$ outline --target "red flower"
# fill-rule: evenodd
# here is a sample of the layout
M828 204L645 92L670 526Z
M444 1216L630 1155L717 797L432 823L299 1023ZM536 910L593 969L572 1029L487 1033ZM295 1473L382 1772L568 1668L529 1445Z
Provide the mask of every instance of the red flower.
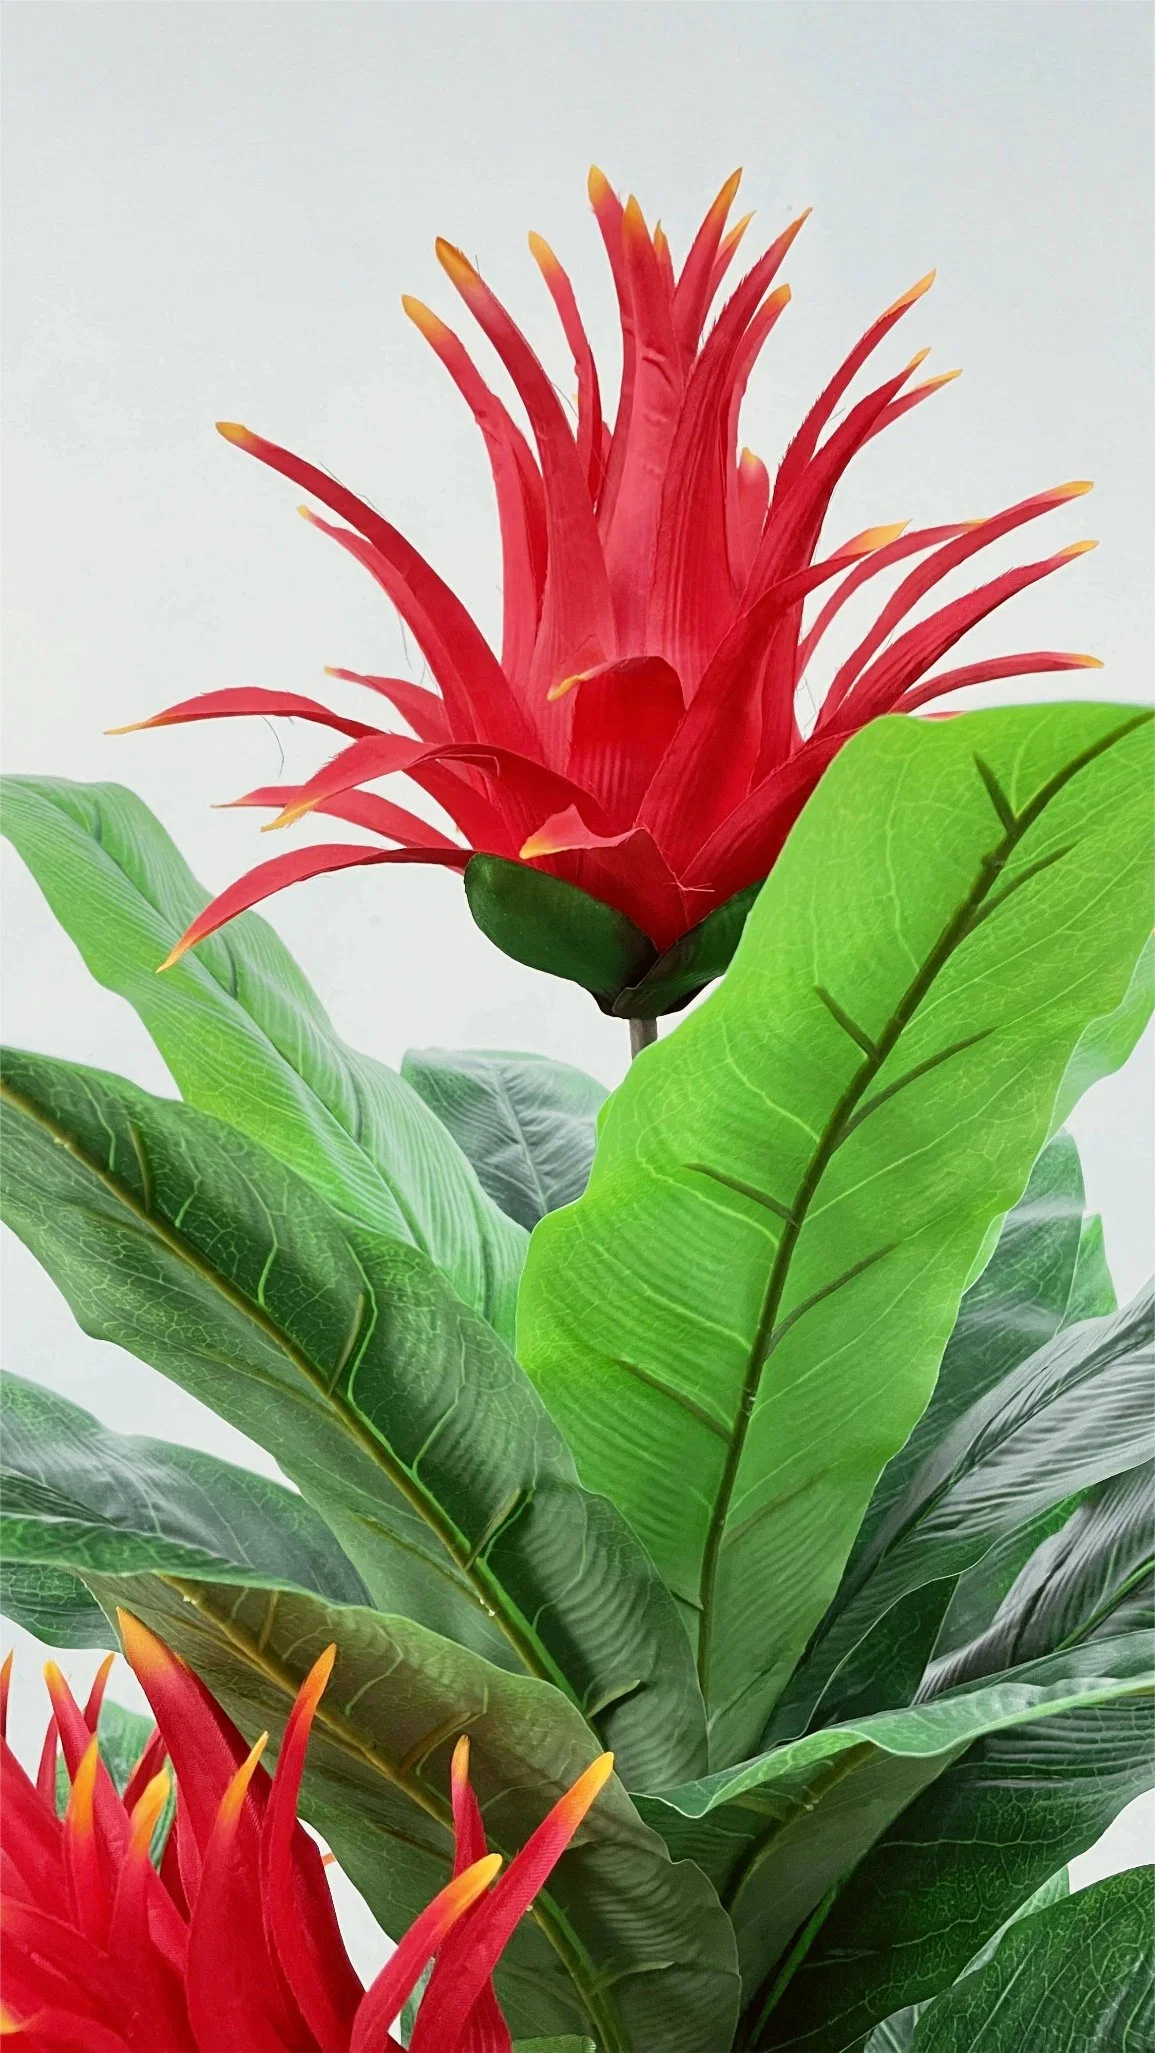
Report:
M427 862L463 869L475 917L509 952L587 984L606 1009L654 1014L682 1002L729 957L748 903L823 770L844 740L880 713L911 711L975 681L1087 665L1093 658L1042 650L932 671L970 626L1090 543L1019 566L910 625L911 610L949 573L996 539L1088 488L1079 482L1041 493L989 518L910 531L876 527L817 557L833 493L856 452L956 373L910 384L925 351L840 413L854 377L932 281L933 272L895 301L857 342L798 428L774 476L738 440L739 409L753 365L791 295L773 280L806 216L792 223L754 264L705 333L706 319L750 217L726 230L739 175L723 186L676 275L665 236L593 172L589 192L611 267L621 321L624 368L612 429L604 416L597 370L568 277L541 238L529 238L573 357L578 389L575 427L526 339L460 250L438 242L441 265L508 372L528 418L533 447L447 325L414 299L403 305L441 359L481 428L492 468L504 555L501 662L458 600L399 532L325 472L239 426L222 423L221 433L303 487L347 525L304 514L366 566L416 637L436 686L335 670L386 699L413 730L410 737L339 716L314 700L261 690L217 691L171 707L144 726L230 715L284 713L336 728L350 744L303 786L254 790L236 803L279 808L278 827L316 810L365 828L393 846L317 845L261 865L220 895L190 927L172 957L287 884L334 869L375 862ZM909 557L920 558L836 672L808 732L798 718L799 690L831 619L867 579ZM392 773L406 774L450 816L459 840L364 788ZM840 580L810 625L802 625L805 598L837 576ZM701 932L706 917L742 894L732 913Z
M453 1760L454 1877L417 1918L371 1987L364 1991L344 1949L318 1848L296 1819L296 1804L310 1728L337 1652L329 1647L306 1677L289 1716L273 1777L259 1764L267 1734L251 1749L205 1687L165 1645L133 1617L119 1613L124 1648L157 1716L158 1725L121 1798L101 1760L94 1731L111 1655L82 1712L52 1662L45 1668L54 1711L34 1784L2 1740L4 1798L0 1821L4 1943L0 2035L13 2035L35 2053L310 2053L380 2053L398 2043L389 2030L431 1959L435 1962L411 2041L411 2053L508 2053L512 2043L489 1978L499 1955L608 1777L613 1756L596 1760L549 1813L492 1889L502 1858L487 1854L481 1816L468 1782L468 1741L460 1741ZM176 1816L157 1871L149 1850L171 1789L166 1754L177 1774ZM55 1797L58 1738L72 1784L66 1814L58 1819ZM6 1704L11 1655L0 1673L0 1733Z

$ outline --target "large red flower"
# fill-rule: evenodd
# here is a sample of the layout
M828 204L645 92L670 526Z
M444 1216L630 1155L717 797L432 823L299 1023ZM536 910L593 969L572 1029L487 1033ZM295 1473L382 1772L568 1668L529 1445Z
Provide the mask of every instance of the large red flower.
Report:
M609 1776L613 1756L597 1759L552 1809L495 1884L501 1858L487 1853L480 1812L468 1780L468 1741L459 1741L451 1769L455 1876L419 1915L367 1992L345 1953L318 1847L297 1821L296 1806L309 1732L337 1652L330 1646L304 1680L287 1722L274 1776L259 1764L267 1733L252 1749L197 1677L137 1619L119 1614L125 1650L158 1719L156 1730L121 1797L101 1760L95 1730L109 1662L82 1711L53 1663L45 1669L54 1708L35 1784L0 1738L3 1773L0 1848L4 1942L0 2035L16 2036L29 2053L307 2053L380 2053L399 2044L389 2030L428 1965L434 1963L410 2042L411 2053L510 2053L511 2039L489 1977L506 1943ZM158 1871L149 1852L171 1790L166 1755L176 1773L177 1805ZM72 1788L63 1820L56 1814L57 1743L62 1747ZM2 1735L11 1656L0 1675Z
M1090 544L1025 563L911 623L912 611L945 577L995 540L1088 488L1079 482L1040 493L986 519L924 528L876 527L831 549L821 541L834 491L856 452L956 374L911 383L924 351L844 408L853 380L932 281L933 273L896 299L857 342L806 415L773 476L739 441L739 411L752 368L791 295L774 281L805 215L784 230L705 325L750 217L726 228L739 176L724 185L676 273L665 236L593 172L589 193L611 266L622 330L622 375L612 426L604 413L597 369L567 274L539 236L529 238L574 361L578 391L575 423L522 333L460 250L439 241L441 265L501 361L525 409L532 445L449 327L414 299L403 305L443 362L481 428L493 473L504 556L501 661L460 602L399 531L324 471L233 423L220 432L311 493L345 525L305 515L366 566L416 637L435 686L335 670L386 700L412 731L405 735L341 716L312 699L258 689L216 691L169 708L144 726L250 713L298 716L344 733L349 743L303 786L252 791L238 804L276 806L281 826L315 810L367 829L391 846L316 845L261 865L220 895L188 930L172 957L288 883L355 864L420 861L463 869L474 916L508 952L586 984L606 1009L649 1017L682 1003L728 960L750 900L824 768L847 737L879 714L911 711L971 683L1092 663L1088 657L1041 650L934 670L956 641L998 606ZM864 582L908 558L917 559L837 670L809 722L798 711L816 696L809 669L832 619ZM450 816L456 839L365 787L404 773ZM804 617L807 596L837 579L814 619Z

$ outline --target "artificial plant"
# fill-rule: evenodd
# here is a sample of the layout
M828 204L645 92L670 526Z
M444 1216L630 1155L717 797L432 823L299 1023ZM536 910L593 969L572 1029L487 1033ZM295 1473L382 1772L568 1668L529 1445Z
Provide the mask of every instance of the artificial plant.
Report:
M924 676L968 623L1070 550L907 627L909 608L972 549L1059 501L1045 494L997 517L816 557L828 496L854 446L916 396L892 379L830 426L851 379L912 296L882 317L829 386L771 481L736 451L737 399L781 297L762 298L790 230L700 336L726 258L725 191L675 280L665 239L596 185L624 320L623 392L609 433L569 287L544 246L536 251L579 362L579 418L569 429L507 317L451 251L445 265L516 376L542 468L445 329L417 313L481 421L496 471L508 571L502 664L407 544L321 473L255 445L360 528L344 537L416 629L433 683L382 680L417 739L355 735L328 780L253 797L385 830L397 848L307 850L210 903L142 802L115 786L10 779L5 826L97 979L134 1005L174 1076L179 1102L77 1064L14 1050L5 1059L5 1213L91 1333L129 1349L269 1450L293 1489L194 1451L110 1433L84 1410L13 1375L5 1385L3 1608L54 1646L115 1646L121 1611L190 1668L242 1751L265 1730L276 1752L313 1665L336 1647L301 1772L299 1805L396 1939L437 1899L455 1865L453 1752L464 1734L487 1843L511 1858L608 1748L616 1768L504 1949L489 2006L452 2020L468 2053L559 2036L611 2053L1019 2053L1144 2048L1154 2021L1139 1877L1115 1877L1067 1900L1066 1866L1151 1779L1151 1296L1119 1309L1065 1119L1085 1088L1126 1060L1151 1010L1150 716L1129 705L1066 703L900 719L957 684L1086 660L1039 652ZM511 952L573 977L636 1026L725 970L718 989L642 1054L614 1093L544 1056L418 1050L397 1073L343 1045L295 963L250 905L280 883L349 861L426 859L437 845L359 783L403 767L457 820L472 909ZM821 631L865 577L925 545L935 553L898 587L808 723L795 691ZM770 815L696 921L689 851ZM674 881L677 921L633 920L621 891L647 890L659 863ZM804 626L805 592L842 569L842 583ZM682 770L661 819L639 791L663 789L673 758ZM176 716L258 709L215 693ZM196 2053L250 2053L222 2042L193 2021ZM499 848L463 820L503 820Z

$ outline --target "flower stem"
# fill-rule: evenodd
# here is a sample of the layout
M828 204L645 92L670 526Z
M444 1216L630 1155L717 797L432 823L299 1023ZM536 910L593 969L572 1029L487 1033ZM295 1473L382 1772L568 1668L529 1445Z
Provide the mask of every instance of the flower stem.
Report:
M657 1020L653 1019L630 1018L628 1022L629 1027L631 1062L646 1047L656 1042L658 1035Z

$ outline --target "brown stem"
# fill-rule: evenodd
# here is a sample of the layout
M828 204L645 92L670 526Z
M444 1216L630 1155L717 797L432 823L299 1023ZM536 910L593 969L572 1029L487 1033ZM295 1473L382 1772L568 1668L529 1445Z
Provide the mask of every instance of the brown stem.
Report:
M657 1020L653 1019L630 1018L628 1022L629 1028L631 1061L646 1047L656 1042L658 1035Z

